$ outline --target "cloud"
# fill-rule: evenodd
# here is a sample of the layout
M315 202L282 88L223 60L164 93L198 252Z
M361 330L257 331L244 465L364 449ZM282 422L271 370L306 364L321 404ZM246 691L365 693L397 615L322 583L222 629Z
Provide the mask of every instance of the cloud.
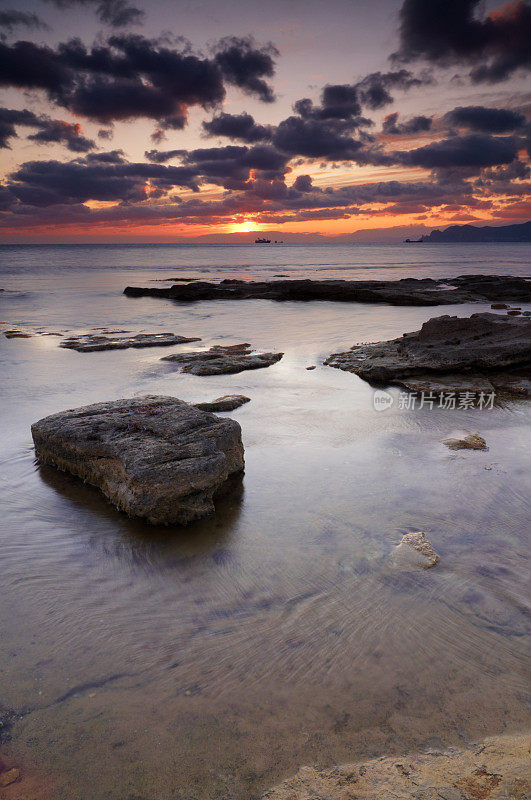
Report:
M221 136L249 143L253 143L261 141L267 141L271 139L273 130L272 126L268 125L261 125L257 124L252 116L245 112L238 115L231 114L223 112L209 121L205 121L201 124L204 130L209 136Z
M116 225L182 223L191 225L199 221L213 225L241 220L242 215L252 214L257 221L277 223L347 218L358 215L372 215L426 213L470 213L470 209L490 210L492 175L494 171L499 186L497 206L501 209L511 202L519 202L529 186L521 181L526 172L510 166L484 169L480 180L464 180L458 170L441 170L436 178L427 181L407 182L397 180L341 186L337 188L314 186L309 175L299 175L291 186L286 185L284 178L287 167L284 158L269 145L259 145L253 148L230 145L226 147L202 148L186 153L181 151L182 164L176 167L127 161L122 151L88 154L65 164L57 161L30 161L9 176L5 186L0 187L0 226L17 228L29 225L64 224L111 224ZM196 188L204 182L217 182L223 185L231 184L231 190L215 200L192 199L174 193L175 187ZM111 201L113 205L95 209L84 205L89 200Z
M521 113L506 109L492 108L480 106L469 106L465 107L457 107L443 116L443 120L450 125L467 128L474 131L498 134L511 132L523 126L526 120L525 116Z
M0 40L0 85L23 89L43 89L51 93L58 93L73 80L69 67L65 65L54 50L46 46L39 45L26 41L20 41L10 46Z
M37 14L10 9L8 10L0 11L0 27L10 32L17 27L24 27L31 29L49 30L49 27Z
M292 187L297 191L304 193L308 193L312 191L312 180L310 175L298 175Z
M356 84L362 104L372 110L378 110L393 102L392 90L399 90L406 91L414 87L433 84L434 80L429 73L425 73L421 76L416 76L406 69L395 70L384 73L378 72L371 73Z
M154 149L144 152L144 155L147 160L154 163L164 163L176 157L183 157L186 153L186 151L181 149L177 149L165 151L161 151Z
M64 143L68 149L74 152L87 152L96 147L95 142L83 136L80 123L71 123L61 120L41 119L39 123L39 129L37 133L28 136L28 139L36 142L40 144L57 143Z
M363 146L363 141L354 139L345 131L345 127L331 121L291 116L279 123L274 133L272 141L278 149L292 156L299 155L312 158L323 158L331 160L352 160Z
M310 98L303 98L294 103L294 111L305 119L341 119L345 120L359 117L361 113L361 104L358 86L349 84L324 85L321 95L321 104L315 107Z
M80 124L51 119L44 115L39 116L28 110L14 110L0 107L0 148L9 147L9 139L17 136L16 126L30 127L38 129L37 133L28 136L28 139L40 143L61 143L66 145L68 149L74 152L87 152L96 146L93 140L85 138L82 134Z
M262 179L271 180L283 177L287 170L288 156L280 152L272 146L263 144L251 147L230 145L225 147L201 148L186 152L183 156L183 163L195 165L198 174L206 181L219 184L228 189L243 189L252 172L259 172Z
M15 197L27 205L46 206L73 203L83 203L88 200L111 201L126 203L145 201L148 195L147 185L153 190L153 194L178 186L196 189L196 170L188 167L167 167L161 165L127 162L120 151L111 151L111 154L97 154L65 163L55 160L27 162L8 176L7 187Z
M484 134L471 134L462 137L454 136L416 149L394 153L398 162L407 165L432 169L445 168L460 168L464 167L475 169L511 163L517 156L520 143L518 137L496 137Z
M15 110L4 108L0 108L0 148L5 148L9 147L9 140L17 136L16 125L33 127L37 127L39 123L39 117L29 110Z
M99 20L103 23L115 27L123 27L132 24L141 24L146 16L144 11L130 5L124 0L45 0L61 9L70 8L78 5L94 7Z
M404 0L400 10L400 48L393 58L399 61L410 61L421 58L436 64L445 65L460 63L471 65L470 77L475 82L498 82L506 79L518 69L527 70L531 68L531 7L526 0L513 0L480 19L476 16L482 5L481 0Z
M412 135L430 130L432 126L432 118L420 115L412 118L402 123L398 123L399 113L395 112L384 117L382 128L382 133L386 135Z
M269 46L262 48L253 45L252 40L226 39L214 59L204 58L194 54L186 44L171 48L157 40L138 35L120 34L98 43L89 50L78 38L61 44L56 49L28 42L16 42L12 46L0 41L0 85L26 89L44 89L52 101L76 114L108 124L114 121L145 117L157 120L161 128L181 129L186 125L189 106L200 106L206 109L218 106L225 97L225 82L235 83L246 92L258 94L260 99L270 101L274 96L260 76L273 74L273 62Z
M263 102L270 103L275 100L274 92L265 79L273 77L275 70L274 58L280 53L272 43L258 46L252 37L226 37L217 44L215 60L227 82L238 87L248 94L255 95Z
M310 98L303 98L297 101L293 107L295 112L305 119L332 120L350 120L354 126L368 126L373 124L371 120L361 117L362 107L366 107L372 110L377 110L393 102L391 91L398 90L406 91L411 88L434 83L432 78L427 72L420 76L416 76L408 70L402 69L396 71L371 73L354 84L328 84L323 87L319 105L315 106Z

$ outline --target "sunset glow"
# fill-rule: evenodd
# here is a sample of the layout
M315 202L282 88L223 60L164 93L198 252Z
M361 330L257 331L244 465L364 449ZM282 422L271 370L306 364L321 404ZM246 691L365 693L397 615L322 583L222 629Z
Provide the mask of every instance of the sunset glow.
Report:
M530 101L526 92L528 4L520 0L504 4L487 2L483 17L473 1L442 35L419 0L385 1L364 13L361 28L353 4L342 26L333 16L334 33L328 30L321 6L305 17L278 5L291 21L278 21L264 33L264 9L252 8L242 17L233 8L222 28L197 11L187 10L179 21L179 33L191 40L171 39L169 22L164 4L156 2L147 15L141 10L115 12L117 36L88 21L81 39L73 16L63 13L64 32L40 23L41 0L27 0L29 16L7 16L2 51L6 100L0 111L0 142L3 146L0 228L3 241L147 240L187 239L232 235L236 241L267 230L294 240L328 237L347 241L360 232L397 230L397 238L452 224L525 221L530 215ZM384 37L389 53L375 46ZM481 40L470 31L482 30Z

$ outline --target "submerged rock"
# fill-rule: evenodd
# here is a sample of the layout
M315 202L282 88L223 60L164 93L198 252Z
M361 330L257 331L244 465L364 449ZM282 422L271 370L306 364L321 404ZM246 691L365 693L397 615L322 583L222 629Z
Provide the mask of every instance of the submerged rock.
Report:
M465 449L482 450L486 451L489 449L484 439L477 434L469 434L461 438L449 438L444 440L443 443L452 450Z
M431 544L426 538L423 532L415 532L404 535L400 543L395 549L393 555L393 559L396 564L402 566L419 566L425 569L435 566L439 562L439 557L434 550Z
M28 332L17 329L11 329L4 332L4 336L9 339L16 338L31 338L32 334Z
M204 411L213 412L225 412L234 410L246 403L250 402L250 398L242 395L226 395L207 402L198 403L192 404L197 408Z
M106 335L92 334L70 337L59 344L61 348L73 349L79 352L88 352L119 349L138 348L156 346L167 346L200 341L200 337L188 337L176 335L172 333L162 333L140 334L112 338Z
M123 293L131 297L150 296L166 298L184 302L206 300L267 299L281 301L302 301L323 300L343 302L382 302L394 305L425 305L429 306L477 301L507 299L514 301L531 301L531 283L520 277L474 275L440 280L408 278L396 281L363 281L294 279L289 280L253 281L226 279L218 283L203 281L194 281L184 285L176 285L166 288L127 286Z
M204 376L207 375L228 374L238 373L245 370L250 370L268 367L277 362L283 357L283 353L254 353L248 343L225 346L217 345L207 350L176 354L164 357L160 360L176 363L181 366L183 372Z
M527 800L531 795L531 782L528 769L530 754L529 738L525 733L520 735L491 737L467 749L453 747L440 751L381 757L360 763L344 765L321 770L311 767L304 767L293 777L262 795L262 800L339 800L423 800L501 800L506 797L515 800Z
M188 523L214 511L214 498L226 490L228 478L244 469L244 456L240 426L235 420L218 418L173 397L161 396L146 396L95 404L54 414L35 423L31 428L37 458L42 462L69 472L96 486L119 508L131 516L143 517L153 524Z
M531 321L527 318L516 318L487 313L479 313L466 318L445 315L431 319L422 325L421 329L393 340L353 347L349 351L332 354L324 363L330 366L355 373L369 382L400 385L409 388L417 382L428 390L435 389L443 382L445 389L469 388L470 381L480 384L479 390L494 386L505 376L510 376L507 386L512 382L517 384L528 377L531 369Z

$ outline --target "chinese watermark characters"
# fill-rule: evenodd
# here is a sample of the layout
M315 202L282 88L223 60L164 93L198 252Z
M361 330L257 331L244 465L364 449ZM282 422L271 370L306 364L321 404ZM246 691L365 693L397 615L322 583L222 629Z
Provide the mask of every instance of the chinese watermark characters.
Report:
M397 408L403 411L427 408L431 410L435 408L449 410L469 410L473 409L482 410L493 409L495 400L495 392L451 391L428 391L410 392L402 391L398 394L397 403ZM376 411L386 410L393 405L395 399L390 393L383 390L376 390L373 395L373 404Z

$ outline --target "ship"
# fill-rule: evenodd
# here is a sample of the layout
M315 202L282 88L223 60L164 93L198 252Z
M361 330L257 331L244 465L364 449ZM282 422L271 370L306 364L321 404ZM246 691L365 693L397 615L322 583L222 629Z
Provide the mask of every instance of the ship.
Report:
M258 238L256 239L255 240L255 244L270 244L271 242L271 240L266 238Z

